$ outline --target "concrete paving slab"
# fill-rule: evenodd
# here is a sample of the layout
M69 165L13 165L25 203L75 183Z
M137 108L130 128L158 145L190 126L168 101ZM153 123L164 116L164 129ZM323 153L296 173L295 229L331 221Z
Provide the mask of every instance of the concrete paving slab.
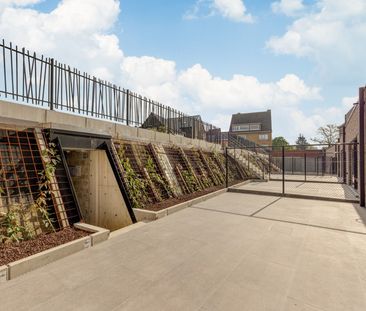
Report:
M358 194L353 188L349 186L344 184L334 183L318 183L299 181L285 181L285 193L292 194L321 197L328 198L343 199L354 200L358 200ZM238 189L259 191L268 192L278 193L282 193L282 181L269 181L267 182L252 182L238 187Z
M239 193L226 193L216 198L210 199L204 202L199 203L194 206L202 208L207 208L211 210L222 211L240 214L243 215L251 215L259 210L264 207L272 203L278 199L278 197L251 195L249 194L244 196Z
M362 233L366 233L366 210L360 207L356 204L336 202L298 199L287 198L283 198L259 212L256 216L279 220L297 222L317 226L327 227L336 229L353 231Z
M341 310L364 311L366 306L366 236L361 229L362 223L356 227L361 233L355 233L296 224L283 220L287 208L290 219L299 220L303 216L306 221L321 219L322 213L334 215L326 220L352 227L349 223L358 213L352 206L343 203L334 207L335 212L331 211L332 205L321 206L311 213L313 203L309 200L286 201L295 199L282 199L267 207L254 216L232 213L230 203L217 210L220 204L228 202L229 196L214 198L208 208L191 207L113 238L94 247L60 260L8 282L0 284L1 306L5 310L160 310L216 310L333 311ZM271 214L267 214L281 219L257 218L268 210ZM234 198L240 198L234 193L230 202L235 202ZM241 202L255 199L241 198ZM353 212L343 213L341 208ZM260 195L257 200L264 200Z

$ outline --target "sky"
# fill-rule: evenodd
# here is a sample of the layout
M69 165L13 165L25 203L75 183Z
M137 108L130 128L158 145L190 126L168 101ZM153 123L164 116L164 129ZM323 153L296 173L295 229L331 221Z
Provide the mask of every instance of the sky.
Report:
M48 56L131 90L192 115L200 114L205 121L228 130L232 113L272 110L273 136L283 136L293 144L300 132L309 139L315 136L318 128L327 124L341 124L347 111L357 99L358 88L365 84L366 68L363 55L366 49L366 0L159 0L0 0L0 37L31 50Z

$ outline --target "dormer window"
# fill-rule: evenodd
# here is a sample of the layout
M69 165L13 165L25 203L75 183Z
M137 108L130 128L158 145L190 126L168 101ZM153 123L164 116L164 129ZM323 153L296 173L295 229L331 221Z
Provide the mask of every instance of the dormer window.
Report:
M260 131L261 129L261 124L259 123L250 123L248 124L239 124L233 125L232 130L235 131Z

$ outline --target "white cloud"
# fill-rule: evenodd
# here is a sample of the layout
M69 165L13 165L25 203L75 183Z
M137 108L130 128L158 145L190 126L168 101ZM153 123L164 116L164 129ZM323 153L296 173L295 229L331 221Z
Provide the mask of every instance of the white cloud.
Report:
M303 3L303 0L282 0L274 2L273 2L271 6L274 13L281 13L286 15L289 16L293 16L304 10L305 7Z
M365 42L366 32L366 20L364 17L366 13L366 0L318 0L310 13L307 13L293 22L282 36L274 36L267 41L266 46L274 52L280 54L286 54L295 55L299 57L306 57L314 61L318 66L319 71L326 78L349 79L348 73L353 70L354 76L360 78L365 76L366 72L366 66L360 66L364 59Z
M252 15L247 12L247 8L242 0L197 0L193 7L185 13L183 17L186 19L194 19L204 17L208 17L216 15L220 15L230 20L237 22L252 23L254 20Z
M12 6L19 6L17 7L33 5L43 1L44 0L1 0L0 3L0 13L4 8Z
M27 7L23 8L10 5L3 9L0 15L0 32L6 40L10 40L20 45L55 58L61 61L98 76L104 79L110 79L117 80L120 76L120 64L123 58L123 53L119 46L119 40L116 36L107 32L114 24L119 14L119 2L115 0L62 0L54 10L49 13L42 13Z
M123 62L122 67L123 72L125 77L127 78L126 81L129 85L143 88L148 87L152 85L161 85L168 82L174 81L176 77L176 73L175 62L162 59L158 59L153 57L144 56L142 57L126 57Z
M355 102L356 103L357 103L359 99L358 96L354 96L356 97L344 97L342 100L342 106L347 110L351 109L351 108Z
M206 121L215 123L227 130L231 113L272 109L275 132L286 136L299 131L307 133L304 127L313 131L323 121L321 112L315 111L307 116L302 111L302 105L311 101L322 102L319 88L307 85L301 78L294 74L285 75L277 81L261 81L255 77L241 74L233 75L229 80L213 75L199 63L179 72L174 61L147 56L137 57L124 55L117 36L111 33L120 10L118 1L110 0L99 1L95 0L62 0L54 11L42 13L28 7L7 6L0 14L0 33L5 34L7 39L33 50L41 52L75 66L90 73L115 83L190 114L201 114ZM83 12L87 16L80 17L79 12Z
M213 2L213 6L217 11L221 13L222 16L235 21L242 22L253 22L253 19L251 15L247 13L247 10L242 0L214 0Z

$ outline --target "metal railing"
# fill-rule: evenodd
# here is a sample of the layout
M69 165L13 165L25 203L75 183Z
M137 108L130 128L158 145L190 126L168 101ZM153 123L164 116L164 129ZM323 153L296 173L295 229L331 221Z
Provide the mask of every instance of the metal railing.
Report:
M137 94L114 84L98 78L49 58L32 53L24 48L20 49L11 43L7 44L3 39L0 43L0 96L7 99L49 109L118 122L129 126L140 127L173 134L178 134L191 138L204 140L215 143L221 143L221 129L202 121L199 116L189 116L175 109Z
M236 191L250 193L261 193L284 196L295 197L303 197L343 201L357 202L363 199L361 190L364 186L359 178L363 173L364 168L359 164L360 150L360 144L356 142L349 143L341 143L329 145L321 145L321 144L301 146L266 146L267 154L258 152L256 146L252 147L239 148L238 146L226 148L226 155L233 157L242 164L253 177L255 182L242 186L242 189L233 189Z

